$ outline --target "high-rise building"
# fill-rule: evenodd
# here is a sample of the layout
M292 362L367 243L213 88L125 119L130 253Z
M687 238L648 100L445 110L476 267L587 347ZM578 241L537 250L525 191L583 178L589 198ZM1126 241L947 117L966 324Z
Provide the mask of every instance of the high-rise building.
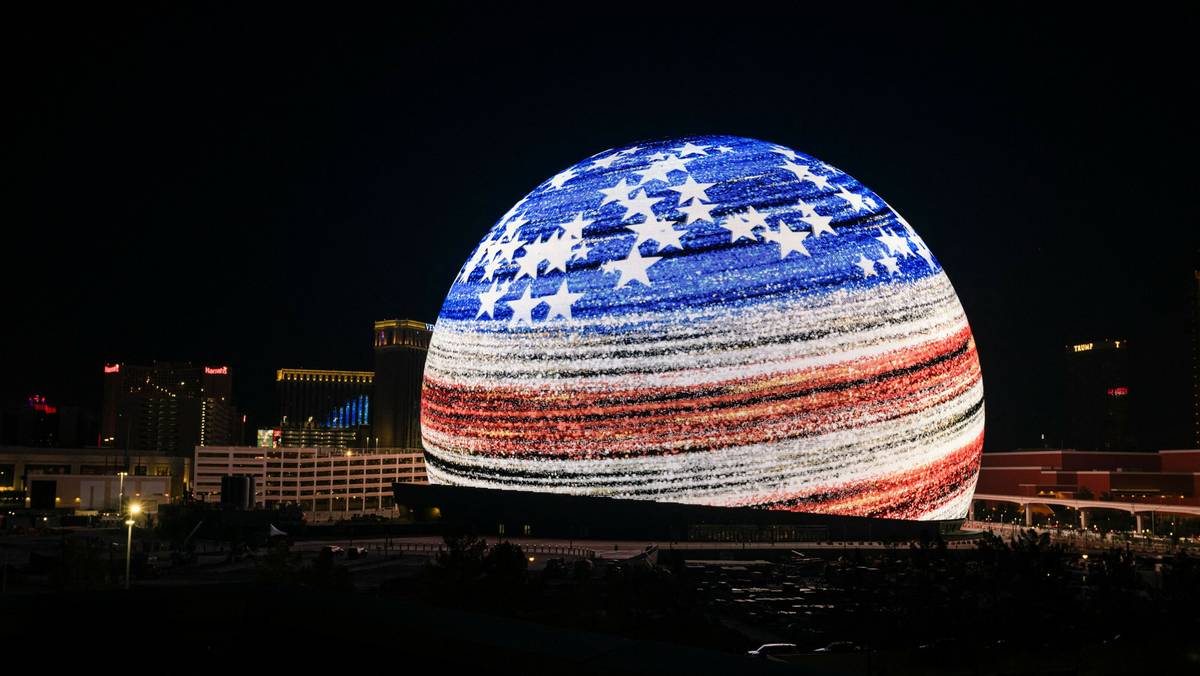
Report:
M241 441L241 419L232 406L232 374L228 366L195 366L189 363L156 362L149 367L120 363L104 365L104 386L101 422L101 446L129 450L151 450L190 457L197 445L227 445Z
M422 449L420 425L421 392L425 361L434 325L412 320L383 320L374 323L375 373L372 402L371 431L371 445L386 448Z
M371 396L374 374L368 371L315 370L307 369L279 369L277 373L277 392L280 408L280 447L294 447L349 448L367 446L370 434Z
M1130 395L1129 343L1125 340L1110 340L1106 339L1074 344L1066 346L1066 366L1064 446L1068 448L1109 451L1130 450L1135 444L1130 418Z
M1193 401L1193 444L1195 448L1200 448L1200 251L1196 251L1192 285L1192 307L1193 311L1192 322L1192 379Z

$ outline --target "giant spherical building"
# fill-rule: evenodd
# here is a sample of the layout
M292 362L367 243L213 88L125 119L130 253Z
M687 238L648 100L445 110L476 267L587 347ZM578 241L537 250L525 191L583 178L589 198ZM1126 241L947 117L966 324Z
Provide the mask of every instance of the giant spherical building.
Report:
M950 282L924 241L884 200L841 170L791 149L747 138L707 135L606 150L557 174L529 193L494 225L470 256L449 291L434 331L426 364L421 418L429 475L434 483L912 519L947 519L965 516L977 477L984 432L984 402L980 367L968 321Z

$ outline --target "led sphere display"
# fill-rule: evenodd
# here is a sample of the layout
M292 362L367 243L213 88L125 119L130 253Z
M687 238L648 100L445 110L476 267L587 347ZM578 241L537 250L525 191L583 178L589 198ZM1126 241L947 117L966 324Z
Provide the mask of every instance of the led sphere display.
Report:
M951 519L965 516L977 478L984 433L984 396L976 347L960 301L938 261L914 228L879 196L847 174L804 153L770 143L732 136L705 136L641 143L600 153L557 174L533 190L499 219L470 255L450 289L433 332L424 374L421 421L430 480L441 484L908 519Z

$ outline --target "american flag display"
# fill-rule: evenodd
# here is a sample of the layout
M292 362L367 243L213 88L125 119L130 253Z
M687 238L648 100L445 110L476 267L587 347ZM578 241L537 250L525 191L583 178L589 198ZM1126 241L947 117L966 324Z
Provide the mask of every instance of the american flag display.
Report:
M421 419L429 476L434 483L911 519L949 519L965 517L977 477L984 434L984 401L980 366L968 321L950 282L925 242L893 208L851 176L812 157L772 143L731 136L705 136L650 142L604 151L551 177L514 205L488 232L457 275L436 324L426 362Z

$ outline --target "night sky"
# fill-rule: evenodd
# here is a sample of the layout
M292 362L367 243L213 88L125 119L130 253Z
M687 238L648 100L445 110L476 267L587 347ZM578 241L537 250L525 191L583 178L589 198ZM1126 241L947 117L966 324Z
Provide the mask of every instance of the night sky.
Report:
M856 3L799 3L739 16L739 5L604 3L567 11L565 4L498 10L439 3L438 13L336 14L307 10L56 8L1 21L5 70L3 193L3 396L6 402L37 392L54 403L99 407L103 361L187 360L233 367L238 401L255 427L274 423L274 370L281 367L370 369L372 320L399 317L433 321L454 276L481 236L514 202L547 177L597 151L643 139L707 133L735 134L773 141L816 156L846 171L886 198L925 238L957 289L977 338L985 382L989 451L1057 439L1065 343L1103 337L1130 339L1137 373L1130 385L1140 441L1146 448L1191 446L1191 284L1200 231L1190 202L1197 190L1194 37L1195 16L1049 16L1041 5L872 10Z

